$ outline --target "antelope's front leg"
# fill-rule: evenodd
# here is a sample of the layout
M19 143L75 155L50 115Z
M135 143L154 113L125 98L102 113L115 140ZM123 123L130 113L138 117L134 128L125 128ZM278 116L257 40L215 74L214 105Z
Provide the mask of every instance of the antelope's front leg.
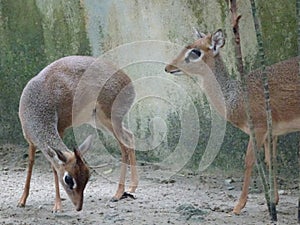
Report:
M29 194L30 187L30 183L32 174L33 164L34 166L35 156L36 148L33 144L29 143L29 160L28 167L27 176L23 193L18 203L18 207L25 207L26 201Z
M238 201L233 210L233 213L236 214L240 214L242 209L245 207L247 201L248 193L250 182L252 170L255 160L255 156L252 147L252 142L253 141L249 140L247 151L245 159L245 163L246 167L244 175L244 180L242 190L242 192Z
M255 150L253 146L252 140L250 137L248 144L245 160L245 167L244 180L242 190L242 192L238 201L238 202L234 208L233 211L234 214L240 214L241 210L245 207L247 200L250 183L252 170L255 162ZM265 138L264 132L257 132L256 135L256 141L257 147L261 147L264 142Z
M61 211L62 207L60 193L59 186L59 182L57 173L54 167L52 165L53 174L54 174L55 190L55 201L53 209L54 214L55 213Z

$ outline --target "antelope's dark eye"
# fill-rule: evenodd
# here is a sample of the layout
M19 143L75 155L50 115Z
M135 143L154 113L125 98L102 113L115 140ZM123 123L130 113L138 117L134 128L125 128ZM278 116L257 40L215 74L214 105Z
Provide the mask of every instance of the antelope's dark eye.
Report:
M199 60L202 54L200 50L198 49L194 49L196 48L189 50L186 54L185 58L185 62L187 63L191 62L195 62Z
M201 51L197 49L193 49L192 51L191 49L190 55L189 55L191 60L196 59L198 59L201 55Z
M73 189L75 185L73 177L68 174L65 174L64 179L65 184L69 186L68 187L72 190Z

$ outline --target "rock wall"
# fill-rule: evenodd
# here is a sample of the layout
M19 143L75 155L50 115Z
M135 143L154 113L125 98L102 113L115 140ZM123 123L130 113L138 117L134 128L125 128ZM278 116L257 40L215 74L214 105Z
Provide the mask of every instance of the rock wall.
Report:
M133 80L137 91L137 99L124 123L135 133L139 160L167 161L180 160L185 154L184 163L191 162L192 167L198 163L203 153L207 148L214 131L212 127L216 123L227 133L214 148L222 148L217 160L221 166L229 166L228 158L241 160L244 155L247 139L241 132L229 125L223 127L224 123L215 114L208 104L197 83L186 77L174 77L164 73L164 67L177 53L182 47L193 41L192 27L197 27L204 32L213 32L220 27L226 32L227 42L222 52L229 71L235 77L236 71L230 20L230 12L225 0L153 0L149 1L139 0L112 0L108 1L88 0L0 0L0 78L1 108L0 143L25 144L18 119L18 102L23 88L30 79L49 63L61 57L69 55L92 55L96 57L109 57L124 69ZM295 1L258 0L257 3L263 32L264 44L268 64L288 58L297 54L296 16ZM249 1L238 1L239 13L243 15L240 24L241 40L245 66L248 71L257 67L257 43ZM115 154L116 143L105 133L100 133L102 145L109 154ZM70 131L70 136L66 138L66 142L71 145L75 137ZM186 150L179 154L175 146Z

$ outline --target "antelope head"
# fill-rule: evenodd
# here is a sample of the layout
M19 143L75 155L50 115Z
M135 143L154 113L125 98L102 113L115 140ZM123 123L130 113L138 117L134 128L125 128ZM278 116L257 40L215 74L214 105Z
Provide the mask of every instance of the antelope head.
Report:
M90 175L89 167L86 164L82 156L87 152L91 145L91 136L89 136L79 147L72 152L63 152L59 150L55 149L51 149L48 154L52 158L51 162L57 173L59 181L65 190L75 207L78 212L82 209L84 195L83 195L85 187L89 179Z
M217 30L214 34L208 34L206 35L200 32L196 29L194 29L196 37L197 38L195 42L185 47L179 54L170 64L165 67L165 71L174 75L186 73L189 74L196 74L201 76L205 76L207 67L202 67L207 64L211 70L214 66L215 57L219 54L219 49L223 47L225 43L224 35L221 29ZM203 72L200 71L203 70Z

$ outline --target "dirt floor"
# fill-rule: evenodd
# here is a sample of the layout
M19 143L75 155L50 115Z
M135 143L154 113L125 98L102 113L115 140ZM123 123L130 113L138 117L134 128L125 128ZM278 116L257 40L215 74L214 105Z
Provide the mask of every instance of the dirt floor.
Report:
M140 178L140 185L135 195L136 199L127 198L117 202L109 202L116 189L119 171L117 165L109 163L95 169L85 191L85 198L82 212L76 212L71 202L62 190L63 204L63 211L58 213L52 213L54 198L54 187L53 176L49 165L41 153L37 153L37 162L34 168L30 194L25 208L18 208L17 204L22 192L26 174L27 158L13 149L11 155L4 152L2 147L0 153L0 201L0 224L103 224L135 224L139 225L166 224L203 224L207 225L236 224L248 224L263 225L270 224L268 213L263 194L253 186L246 207L239 216L233 215L231 211L239 196L242 183L242 174L234 175L221 172L208 172L199 176L190 174L186 170L167 179L160 175L169 171L158 167L144 166L139 168ZM298 201L296 194L297 193L294 180L289 187L281 191L280 202L278 206L278 224L297 224L296 205Z

